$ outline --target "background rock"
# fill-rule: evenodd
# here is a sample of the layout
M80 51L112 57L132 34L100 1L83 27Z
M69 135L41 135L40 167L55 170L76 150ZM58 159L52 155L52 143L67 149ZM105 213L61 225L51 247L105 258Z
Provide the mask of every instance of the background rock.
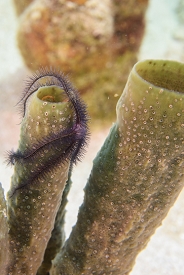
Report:
M20 24L17 36L19 48L24 58L26 64L29 68L34 70L39 68L41 66L47 66L62 67L64 71L76 71L89 69L94 66L98 68L104 66L104 62L107 58L107 54L109 47L109 43L113 33L113 20L111 2L110 0L105 0L101 2L96 0L80 1L59 1L35 0L24 12L20 18Z
M23 13L19 20L19 26L17 34L18 45L25 62L28 68L35 70L42 66L49 66L60 68L65 72L72 74L72 79L81 92L84 99L88 103L90 116L99 121L105 120L109 122L115 118L115 114L114 110L122 88L125 84L129 72L133 65L137 60L137 52L141 43L144 31L144 17L148 2L148 0L139 1L139 6L136 0L126 1L106 0L102 1L92 0L59 1L35 0Z

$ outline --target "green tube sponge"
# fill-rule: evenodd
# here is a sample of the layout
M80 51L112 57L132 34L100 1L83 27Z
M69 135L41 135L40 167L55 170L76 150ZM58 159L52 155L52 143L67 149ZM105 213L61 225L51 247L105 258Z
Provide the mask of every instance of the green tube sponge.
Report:
M44 256L44 259L41 266L39 268L37 272L37 275L48 275L52 265L52 261L60 250L64 243L65 239L64 225L65 219L65 212L66 212L65 208L68 201L67 202L67 197L72 183L71 178L71 173L69 173L67 182L65 188L63 192L61 203L56 216L54 227L52 231L51 237L47 245Z
M9 257L8 232L7 214L6 203L4 196L4 191L0 182L0 267L1 273L2 275L6 275L6 269L8 265L9 261Z
M8 193L8 217L10 244L10 264L7 271L9 275L14 274L18 274L35 275L43 260L45 250L53 229L57 212L61 204L62 194L72 166L78 159L86 142L87 127L86 125L87 121L84 104L80 101L77 93L70 84L67 79L55 72L42 71L32 78L30 83L27 83L27 87L21 101L22 107L23 119L21 125L21 132L18 151L9 153L9 162L14 165L14 174L11 180L11 187ZM45 72L46 76L42 74ZM60 213L63 220L62 213Z
M102 148L95 158L93 166L85 191L84 201L79 211L78 220L63 248L54 261L51 271L51 275L89 275L93 274L98 275L106 274L111 275L129 274L139 252L145 247L151 236L167 214L183 187L184 171L184 160L183 156L184 146L184 64L172 61L155 60L146 60L137 63L132 69L123 93L117 105L117 121L113 126Z

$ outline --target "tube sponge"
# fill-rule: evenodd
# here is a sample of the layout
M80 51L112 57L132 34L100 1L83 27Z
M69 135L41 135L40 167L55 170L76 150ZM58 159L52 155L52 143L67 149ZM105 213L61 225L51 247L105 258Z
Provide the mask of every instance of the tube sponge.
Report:
M85 191L84 202L80 208L78 220L62 250L55 260L51 271L51 275L68 274L78 275L127 274L131 271L137 255L147 244L151 236L167 214L183 187L184 171L184 160L183 156L184 148L184 64L172 61L154 60L145 60L138 63L133 67L122 95L117 104L117 121L113 126L104 144L94 160L93 167Z
M1 273L2 275L6 275L6 268L9 262L9 249L8 234L8 230L7 215L6 202L4 196L4 191L0 182L0 263Z
M43 260L45 250L53 229L57 212L60 206L60 212L59 217L63 218L63 209L61 200L64 188L73 164L79 159L83 151L88 133L86 112L84 103L80 100L78 94L65 77L57 72L43 70L32 77L31 83L27 82L27 87L21 99L23 119L22 118L19 146L17 152L10 152L8 160L10 164L14 164L14 174L11 180L11 187L8 193L8 219L11 257L8 269L8 274L28 274L32 275L36 273Z

